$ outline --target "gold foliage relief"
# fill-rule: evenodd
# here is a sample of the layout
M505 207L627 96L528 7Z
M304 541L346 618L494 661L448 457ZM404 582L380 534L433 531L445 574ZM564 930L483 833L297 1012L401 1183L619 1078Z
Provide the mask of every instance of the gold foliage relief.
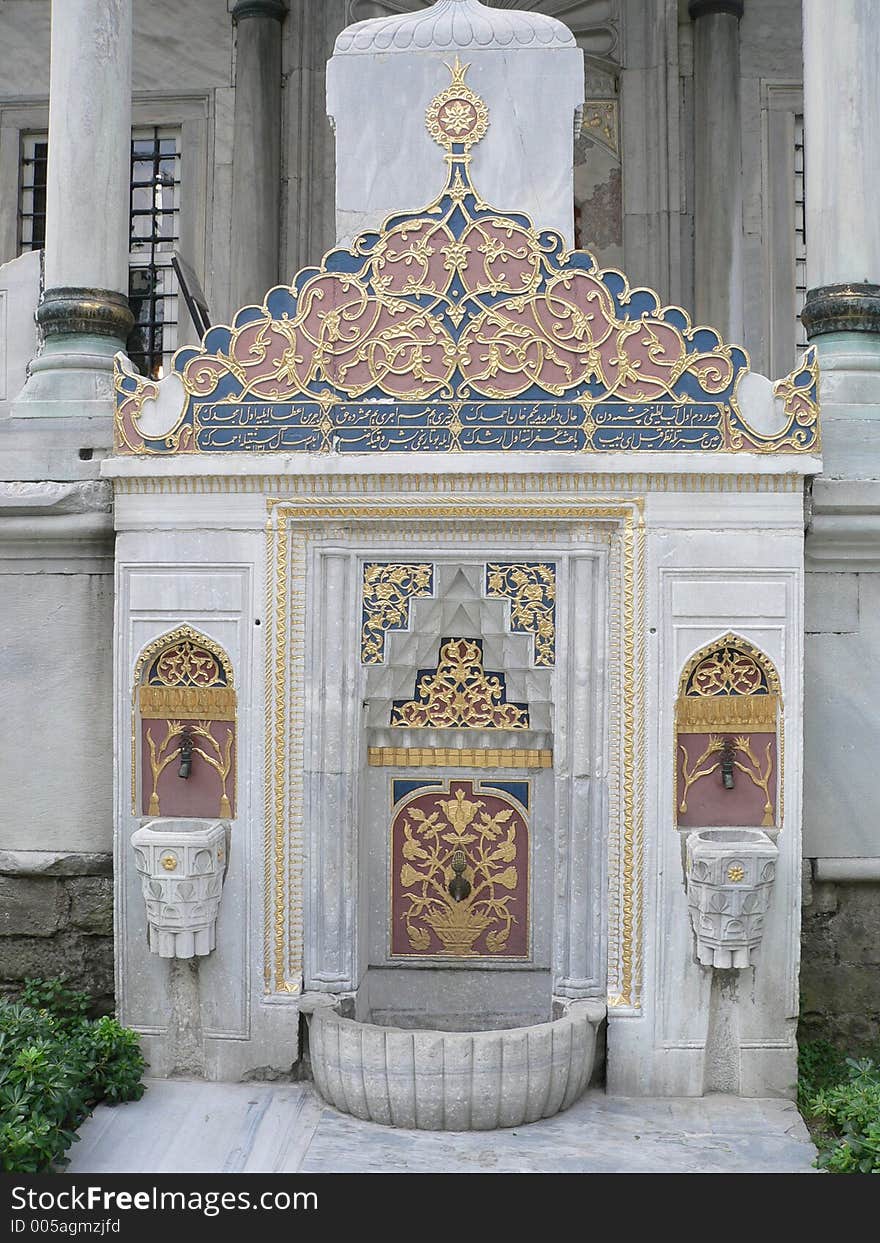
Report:
M512 631L532 634L534 639L534 662L536 666L550 667L555 664L555 638L556 566L549 563L489 563L486 568L486 590L488 596L508 599L511 603L510 623Z
M415 597L430 597L433 590L433 565L429 563L410 564L388 563L367 563L363 569L361 660L363 664L381 664L385 654L385 635L388 630L402 630L409 626L410 600Z
M445 728L466 727L486 729L529 729L529 717L527 705L507 703L505 683L502 674L486 672L483 667L482 642L478 640L451 638L442 643L437 669L421 673L417 681L415 698L411 701L396 701L392 707L391 725L397 727L424 728Z
M392 949L393 953L431 953L449 957L498 956L524 956L527 950L527 910L528 832L522 809L493 789L474 796L473 782L451 782L448 797L436 791L416 796L396 816L394 830L393 916L395 924Z

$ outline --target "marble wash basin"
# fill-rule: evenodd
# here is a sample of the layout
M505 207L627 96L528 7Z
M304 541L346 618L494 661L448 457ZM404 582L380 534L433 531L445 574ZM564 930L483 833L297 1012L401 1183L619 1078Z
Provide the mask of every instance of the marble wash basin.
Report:
M595 1000L564 1001L562 1016L543 1024L479 1032L413 1030L385 1027L344 1018L326 1006L317 1007L309 1017L311 1062L315 1085L323 1098L339 1110L365 1120L401 1128L460 1131L511 1127L547 1118L569 1107L587 1088L593 1069L597 1031L606 1014L605 1003Z

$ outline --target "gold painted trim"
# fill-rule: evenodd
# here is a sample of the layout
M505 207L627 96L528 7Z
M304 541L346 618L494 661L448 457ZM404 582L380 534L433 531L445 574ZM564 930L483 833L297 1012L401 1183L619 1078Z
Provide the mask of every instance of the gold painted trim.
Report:
M138 694L141 717L165 717L172 716L178 719L195 720L236 721L236 692L230 687L203 687L181 686L172 687L140 685Z
M462 767L487 769L502 768L553 768L553 750L516 749L444 748L396 747L368 747L368 764L373 767Z
M118 494L275 494L278 498L313 497L332 494L356 496L376 494L386 497L413 492L449 494L459 491L512 494L533 495L536 480L549 492L581 494L683 493L803 493L804 477L801 473L765 474L750 472L724 473L625 473L621 474L542 472L536 469L526 474L388 474L383 472L325 477L307 474L275 475L244 475L230 474L169 476L158 463L156 476L116 476L112 481Z
M699 698L691 696L678 696L676 715L679 733L700 733L730 729L750 728L760 730L775 730L778 716L778 697L776 693L768 695L718 696Z
M618 705L620 811L612 831L611 905L621 911L609 924L608 1005L636 1009L640 1003L642 960L644 712L643 603L645 579L644 498L634 497L547 498L468 496L443 495L430 502L396 496L316 497L301 501L283 497L267 498L267 578L271 640L267 648L266 736L272 743L267 761L266 884L267 953L265 970L268 992L295 993L302 987L302 930L294 927L294 915L302 909L302 668L304 656L301 618L294 637L288 623L286 600L294 590L300 613L303 599L307 529L301 532L302 550L292 571L289 562L289 523L323 523L334 520L367 522L388 521L538 521L581 523L599 519L616 522L620 533L622 583L618 682L612 698ZM297 753L288 755L284 724L288 691L285 673L289 653L291 664L290 697L292 708L291 747ZM291 766L289 821L285 822L286 777L288 762ZM286 946L285 926L289 918L296 939ZM289 838L291 865L286 867L286 843Z

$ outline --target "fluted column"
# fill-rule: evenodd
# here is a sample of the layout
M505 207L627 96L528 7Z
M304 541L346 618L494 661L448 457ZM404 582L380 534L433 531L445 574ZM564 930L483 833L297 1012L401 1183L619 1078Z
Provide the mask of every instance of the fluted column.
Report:
M281 172L281 37L288 6L281 0L238 0L231 14L236 27L235 105L234 118L231 265L231 314L244 305L261 303L265 294L279 280Z
M880 472L880 235L876 199L880 178L880 32L876 0L803 0L807 271L808 291L802 317L809 339L819 347L825 425L826 470L832 473L876 478Z
M133 322L127 299L128 286L132 12L130 0L52 0L45 266L45 291L36 315L45 339L43 351L31 364L30 377L11 412L17 416L108 414L112 411L112 356L123 347Z
M744 9L743 0L690 0L688 9L694 25L695 236L695 307L697 322L716 327L727 341L741 341L743 336L742 279L742 215L740 53L739 25Z

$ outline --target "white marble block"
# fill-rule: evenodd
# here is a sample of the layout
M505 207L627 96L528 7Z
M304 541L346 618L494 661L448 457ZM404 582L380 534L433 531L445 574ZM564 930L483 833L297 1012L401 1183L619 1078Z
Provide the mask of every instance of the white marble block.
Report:
M524 211L542 226L555 228L573 245L573 157L575 113L583 105L583 55L566 25L548 15L487 7L477 0L441 0L429 9L360 22L341 32L327 70L327 108L336 132L337 241L347 243L364 230L378 228L389 213L421 207L442 191L445 173L424 124L425 111L457 57L470 66L467 83L487 102L492 116L488 135L473 158L473 176L483 198L496 206Z
M222 822L176 819L149 821L132 834L131 840L147 910L150 950L164 958L188 958L209 955L215 947L215 936L226 864L226 828Z

